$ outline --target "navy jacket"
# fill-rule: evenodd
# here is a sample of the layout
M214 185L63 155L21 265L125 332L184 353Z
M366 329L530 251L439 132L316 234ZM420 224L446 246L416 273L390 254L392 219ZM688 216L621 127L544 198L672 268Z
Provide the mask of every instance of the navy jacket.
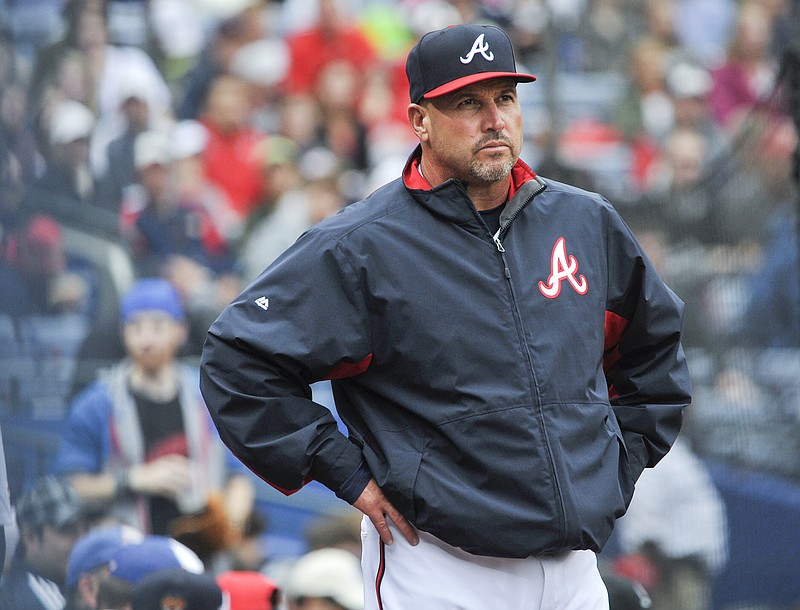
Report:
M512 557L551 554L573 549L601 549L631 499L636 478L665 454L678 434L684 407L691 401L689 376L680 343L682 303L663 283L612 206L598 195L538 177L520 161L513 172L516 191L503 210L499 234L492 236L459 181L452 180L432 189L416 189L412 159L404 176L309 230L226 308L210 329L202 358L201 389L224 441L243 462L271 484L289 494L315 478L352 503L372 474L388 498L415 526L473 554ZM349 440L340 434L329 410L310 401L309 383L332 378L337 408L350 430Z

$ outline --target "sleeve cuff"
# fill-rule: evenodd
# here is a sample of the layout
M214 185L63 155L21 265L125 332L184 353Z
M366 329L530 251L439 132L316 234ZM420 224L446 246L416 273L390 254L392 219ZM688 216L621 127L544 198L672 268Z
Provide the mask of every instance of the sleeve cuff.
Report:
M363 460L357 468L344 482L336 492L336 496L352 505L358 498L372 477L371 471Z

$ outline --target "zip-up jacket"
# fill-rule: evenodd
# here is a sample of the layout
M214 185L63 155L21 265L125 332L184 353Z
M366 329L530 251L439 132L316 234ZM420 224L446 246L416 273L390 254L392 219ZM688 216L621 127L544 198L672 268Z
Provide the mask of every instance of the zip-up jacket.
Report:
M631 499L636 479L645 467L653 467L675 441L690 394L689 376L680 343L683 304L660 280L649 260L612 206L602 196L538 177L520 160L513 170L512 195L501 214L499 231L493 236L459 181L453 179L433 188L419 188L413 155L403 176L309 230L224 310L210 329L202 357L201 387L224 442L255 473L288 495L313 478L353 503L372 475L389 499L414 526L474 554L514 558L553 554L575 549L600 550ZM337 408L351 435L344 437L328 409L311 401L310 382L332 379Z

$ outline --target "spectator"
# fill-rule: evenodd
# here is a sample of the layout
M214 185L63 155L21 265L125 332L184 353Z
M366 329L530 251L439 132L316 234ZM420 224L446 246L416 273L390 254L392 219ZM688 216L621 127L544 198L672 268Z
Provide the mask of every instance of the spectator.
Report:
M714 159L722 153L727 142L726 134L712 116L706 99L712 87L712 79L710 73L700 64L687 60L682 59L669 65L666 75L666 89L671 98L674 114L674 128L688 128L698 131L704 138L708 144L707 158Z
M171 175L176 198L179 208L197 210L201 215L201 226L200 237L207 256L201 261L218 273L230 271L232 262L230 255L230 245L238 235L240 228L240 219L231 209L225 193L205 176L203 158L209 139L208 132L201 123L189 119L176 123L170 132L172 169Z
M232 258L228 256L226 243L214 225L209 209L216 213L215 207L220 205L220 195L209 186L204 191L202 183L197 183L189 190L183 174L180 183L174 173L173 153L177 151L166 134L156 131L140 133L136 140L135 157L138 181L123 204L122 223L132 249L135 265L140 275L163 275L175 257L187 258L209 271L220 272L231 270ZM192 161L182 158L178 163L178 169L183 172Z
M222 75L213 80L201 121L208 132L208 140L203 155L205 175L208 181L217 186L226 196L232 212L241 224L255 206L261 187L259 173L254 151L261 136L249 125L251 108L247 95L247 84L239 78L229 75Z
M181 537L206 561L227 545L252 509L253 490L249 479L231 457L229 465L235 470L227 472L222 446L213 428L199 393L196 371L175 361L175 355L186 335L184 310L176 290L165 280L145 279L137 282L124 296L120 313L128 356L77 396L71 406L56 464L57 471L69 475L79 494L87 501L110 504L117 518L135 525L144 532Z
M777 73L777 65L770 48L770 39L772 24L769 12L758 0L747 0L740 5L734 38L731 42L724 63L712 71L713 86L709 96L709 102L713 115L718 122L730 132L734 133L746 116L766 95L774 86Z
M91 317L93 280L91 271L85 267L69 261L65 251L61 227L56 221L46 215L35 215L14 237L4 272L0 276L0 283L3 287L4 298L0 301L0 311L17 316L44 314L78 313L87 317Z
M121 103L121 112L125 124L124 131L109 143L106 152L106 169L99 181L99 190L97 198L98 205L118 214L127 189L137 182L137 170L135 162L135 142L138 136L150 127L150 114L147 99L147 82L137 78L132 78L122 85L120 93Z
M733 0L676 0L676 6L674 24L677 39L690 56L694 57L705 66L711 68L718 66L725 58L725 54L735 25L738 3Z
M132 610L152 610L156 608L185 608L189 610L221 610L223 601L222 591L211 575L196 574L182 570L163 570L150 575L137 586L132 597Z
M665 77L667 49L661 41L650 37L644 37L636 41L630 50L631 64L630 80L627 88L616 107L614 121L631 148L632 154L630 171L634 188L640 191L646 190L653 173L654 163L658 156L658 145L668 133L673 123L674 111L665 86Z
M669 454L657 467L643 474L639 481L627 513L618 522L618 533L623 550L629 554L642 554L640 561L650 562L657 575L655 581L647 584L653 610L710 610L713 578L727 562L727 530L725 506L708 472L686 441L679 437ZM625 557L617 563L625 565Z
M588 2L581 13L577 31L581 41L580 50L580 69L590 72L621 72L624 68L624 54L619 50L629 48L632 42L631 38L636 30L631 13L620 0L593 0ZM648 10L652 3L647 3Z
M328 548L312 551L304 555L291 566L283 587L288 610L363 610L363 586L358 558L346 550Z
M10 568L0 587L0 610L61 610L66 605L62 587L66 577L69 556L73 546L84 530L82 506L79 498L65 481L49 476L36 481L20 500L16 508L20 539Z
M44 160L38 149L34 133L27 118L28 95L26 89L18 82L14 82L0 88L0 141L4 141L14 155L19 165L20 180L26 185L31 184L44 167Z
M303 191L303 178L299 166L299 153L297 145L293 139L280 136L265 138L256 148L256 155L263 178L263 187L257 208L248 216L244 231L238 247L240 265L246 280L255 277L261 270L265 261L273 260L308 227L307 201Z
M69 557L65 587L67 595L66 610L98 610L98 595L101 581L109 576L109 565L112 559L119 550L130 544L137 544L143 542L144 536L138 529L123 525L101 526L90 530L77 541Z
M97 28L94 24L103 22L105 18L105 2L101 0L67 0L63 5L64 28L61 37L41 47L37 50L30 80L30 102L35 115L42 110L58 79L58 71L64 58L73 52L82 59L84 51L91 46L90 42L102 28ZM93 98L88 98L82 101L93 104Z
M49 121L50 154L46 159L47 166L45 172L37 181L35 186L53 197L65 197L84 204L92 202L95 190L94 177L89 161L89 145L95 123L95 116L84 104L71 100L66 100L55 106Z
M332 63L343 62L352 67L359 76L358 83L364 76L378 61L375 50L364 33L347 18L342 0L317 0L318 8L318 18L316 24L310 28L299 32L290 33L286 38L290 51L290 66L286 84L287 90L291 93L312 93L318 85L318 81L325 67Z
M165 572L176 571L192 576L202 575L205 570L203 563L197 555L184 545L169 537L151 535L144 538L140 543L125 546L114 553L109 561L107 577L100 580L98 591L98 610L130 610L137 588L151 577Z
M251 103L250 123L259 133L268 134L278 133L280 119L280 102L283 92L282 84L288 73L289 67L289 50L284 40L277 37L269 37L245 44L235 52L231 62L230 70L232 74L242 79L248 86L248 98Z
M196 64L185 76L183 86L183 97L177 108L177 117L182 120L199 118L207 101L211 85L219 76L237 72L232 64L239 50L249 44L261 40L265 35L265 23L260 13L264 0L240 0L242 1L210 4L206 2L206 8L215 8L223 14L216 13L206 16L206 21L212 24L212 33Z

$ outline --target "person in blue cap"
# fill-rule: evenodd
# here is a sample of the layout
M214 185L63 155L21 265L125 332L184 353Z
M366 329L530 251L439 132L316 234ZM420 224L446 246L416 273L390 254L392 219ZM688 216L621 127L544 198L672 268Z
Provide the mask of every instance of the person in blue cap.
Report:
M98 610L98 597L101 581L108 576L110 562L117 552L128 545L141 543L145 537L138 529L124 525L115 525L113 526L99 526L90 530L77 541L69 557L65 587L67 600L65 610Z
M187 334L184 312L179 295L172 284L161 278L139 279L121 299L120 316L127 357L104 372L72 401L55 464L57 472L68 475L77 493L87 501L109 505L111 516L148 534L187 536L186 542L205 560L231 542L237 524L244 523L253 506L252 482L242 466L224 451L199 393L197 369L178 360L176 355Z

